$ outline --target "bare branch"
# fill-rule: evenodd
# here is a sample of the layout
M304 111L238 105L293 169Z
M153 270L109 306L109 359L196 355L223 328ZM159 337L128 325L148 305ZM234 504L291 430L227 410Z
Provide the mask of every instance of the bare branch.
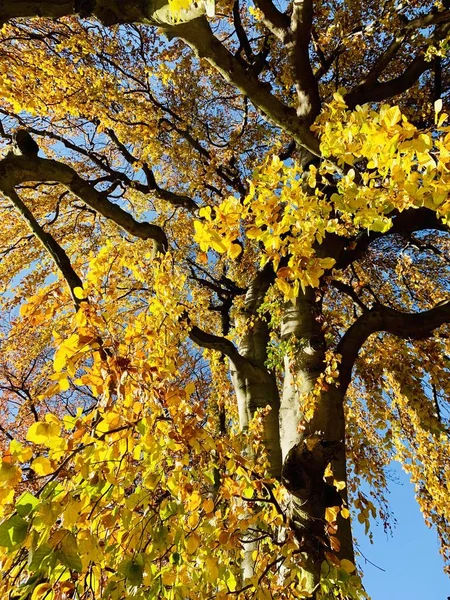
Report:
M351 298L355 304L357 304L363 311L363 312L367 310L367 307L352 287L339 280L333 280L329 284L339 291L343 292Z
M62 184L78 198L104 217L111 220L130 234L142 239L152 239L155 243L155 249L159 252L166 252L168 243L166 236L162 228L147 222L138 222L127 212L107 199L106 194L95 189L93 185L81 178L74 169L67 165L57 161L35 157L15 156L10 151L0 162L0 188L10 190L22 183L30 181L56 181Z
M394 234L408 235L415 231L419 231L427 229L432 229L440 231L448 231L448 227L442 223L436 215L436 213L426 208L409 209L397 214L392 215L393 225L386 233L371 232L369 233L364 232L351 242L348 249L344 251L336 263L335 268L344 269L363 256L370 244L381 237Z
M233 7L233 17L236 34L239 40L240 46L243 50L245 54L246 58L249 63L252 63L254 59L254 54L251 47L250 43L241 21L240 12L239 0L235 0Z
M14 189L6 187L0 183L0 189L4 196L8 198L14 205L33 233L54 261L67 283L69 287L76 309L81 301L75 295L73 290L77 287L82 287L82 282L73 268L67 255L64 250L54 239L51 235L44 231L37 221L32 213L20 198Z
M263 21L266 27L279 39L283 39L289 27L289 20L288 16L277 9L271 0L255 0L255 6L263 13L264 17Z
M143 164L143 170L147 179L147 186L139 183L136 185L137 182L133 182L135 187L144 193L148 193L150 189L156 197L165 201L174 206L178 206L183 207L192 212L198 209L198 205L192 198L166 190L158 186L153 172L147 164ZM129 164L133 165L138 161L118 138L113 130L107 129L106 131L110 137L119 149Z
M245 69L244 65L226 49L224 45L214 36L206 19L200 18L190 23L163 27L169 37L178 37L183 40L202 58L208 61L223 77L227 81L239 89L243 94L247 95L254 105L262 111L270 121L292 136L299 145L306 148L314 155L320 155L319 142L309 129L309 125L302 123L294 109L284 104L270 92L266 84L262 82L252 73Z
M297 114L299 118L308 123L312 123L320 110L320 100L317 82L312 70L309 55L309 46L311 38L313 11L312 0L294 0L290 24L290 31L285 37L286 48L290 58L293 69L298 100Z
M450 323L450 300L430 310L418 313L404 313L386 306L378 304L363 313L347 331L338 345L337 351L342 357L340 369L340 383L344 393L350 383L352 368L361 348L370 335L379 332L386 332L404 339L420 340L429 337L435 329L446 323Z

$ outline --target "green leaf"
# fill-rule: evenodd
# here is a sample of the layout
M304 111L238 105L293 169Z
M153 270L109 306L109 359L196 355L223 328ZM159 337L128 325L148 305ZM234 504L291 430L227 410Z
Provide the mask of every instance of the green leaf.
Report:
M143 567L135 563L131 563L128 573L127 578L128 583L132 586L136 586L137 587L141 585L143 580Z
M28 559L28 564L30 572L38 571L41 567L45 559L52 555L54 550L48 543L43 543L37 548L33 552L33 550L30 551Z
M127 560L122 562L118 569L119 573L123 575L127 579L127 583L132 586L141 586L143 579L143 566L137 562L133 560Z
M82 572L82 562L80 557L76 540L72 533L68 533L63 539L60 547L58 551L58 555L60 562L70 569L77 572Z
M28 524L20 515L16 515L3 522L0 526L0 546L4 546L10 550L25 540L27 534Z
M15 507L18 513L22 517L24 517L34 510L39 503L39 502L32 494L28 492L24 492L17 501Z

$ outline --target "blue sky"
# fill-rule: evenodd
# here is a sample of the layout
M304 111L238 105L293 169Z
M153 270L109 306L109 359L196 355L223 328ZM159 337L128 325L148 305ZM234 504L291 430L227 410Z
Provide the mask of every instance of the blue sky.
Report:
M398 467L394 467L399 483L391 483L390 503L397 522L392 537L386 535L382 526L374 527L374 545L364 535L364 529L358 522L353 525L362 552L368 560L384 570L365 562L361 556L359 562L365 573L364 584L372 600L446 600L450 593L450 579L443 571L443 562L439 554L438 538L436 532L427 528L419 508L414 498L414 490L405 473Z

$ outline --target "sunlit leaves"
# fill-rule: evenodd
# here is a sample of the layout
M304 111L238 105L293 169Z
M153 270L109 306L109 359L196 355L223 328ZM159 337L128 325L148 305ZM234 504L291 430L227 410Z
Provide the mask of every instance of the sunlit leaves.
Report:
M52 336L56 348L53 381L89 386L98 399L95 409L61 417L50 412L29 426L24 444L13 440L0 472L6 518L0 528L0 540L12 557L22 543L28 548L20 564L25 574L42 573L54 586L70 573L89 574L90 585L106 596L119 590L129 598L141 592L171 597L172 590L187 598L194 581L196 594L227 593L238 588L242 544L240 540L250 526L266 531L256 563L261 572L267 568L266 556L278 551L276 528L283 521L271 502L263 503L251 510L244 499L267 495L259 479L264 475L265 461L255 466L243 458L242 439L237 435L221 441L199 398L195 380L180 379L180 345L187 337L182 322L182 302L186 303L185 278L176 271L171 255L151 268L152 289L145 294L146 301L123 328L113 329L119 306L105 303L97 282L107 273L112 278L124 267L119 258L112 265L102 253L91 261L93 274L88 275L89 301ZM18 493L23 480L23 468L38 485L38 493ZM254 436L255 452L259 452L261 420L255 420L249 440ZM148 259L142 258L134 267L137 279L148 266ZM293 540L287 540L283 552L286 557L299 548ZM48 589L35 586L32 592L38 595ZM47 398L53 393L51 388L44 391ZM277 585L275 571L271 586ZM265 576L272 579L270 568Z

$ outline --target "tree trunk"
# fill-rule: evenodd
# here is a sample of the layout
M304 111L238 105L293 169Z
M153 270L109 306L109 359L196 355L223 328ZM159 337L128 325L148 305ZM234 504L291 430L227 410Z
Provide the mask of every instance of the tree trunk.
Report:
M327 524L325 517L327 507L341 506L347 502L346 486L339 492L331 481L326 481L324 475L327 465L331 463L334 480L346 483L345 428L343 405L343 394L338 387L332 385L327 389L317 389L316 383L324 369L325 343L319 321L320 309L315 300L315 292L310 288L295 301L286 305L282 327L282 340L291 342L289 351L285 357L285 376L280 408L280 439L283 460L282 481L291 494L290 518L298 539L304 551L304 567L311 577L311 584L314 588L319 581L321 566L327 552L354 562L354 557L350 521L339 516L337 522L337 531ZM314 408L306 421L304 412L306 404ZM334 539L334 551L331 545L330 534Z
M236 319L236 328L241 336L239 348L239 353L245 360L237 364L230 360L230 370L238 404L240 427L241 431L247 431L251 420L258 409L264 409L269 405L270 411L264 420L263 442L267 451L269 463L269 475L276 479L280 479L282 465L279 432L279 413L280 399L275 374L266 367L269 332L267 322L261 318L258 312L272 279L273 274L272 270L267 269L260 272L252 282L246 294L244 309ZM244 556L241 567L243 583L254 575L254 563L252 555L257 546L250 534L244 546Z
M311 289L300 295L296 302L285 304L281 333L282 338L290 347L286 355L283 393L280 401L275 376L265 365L269 332L267 324L258 313L271 278L263 272L257 276L247 292L245 307L235 324L242 329L239 353L246 360L238 365L231 363L231 372L238 403L241 429L245 431L258 408L272 407L265 421L263 436L270 462L270 475L283 481L290 494L288 510L290 522L303 551L303 567L309 576L311 591L316 588L320 578L321 567L327 552L354 562L354 557L350 521L339 516L333 525L326 521L326 508L345 505L347 501L347 487L339 490L332 484L337 480L346 486L345 427L343 407L343 394L337 386L331 385L318 391L316 384L325 367L325 343L319 320L320 308ZM253 574L252 554L254 546L250 538L245 545L242 573L244 581ZM305 420L305 403L309 403L315 390L314 411ZM324 478L328 463L332 465L333 477Z

